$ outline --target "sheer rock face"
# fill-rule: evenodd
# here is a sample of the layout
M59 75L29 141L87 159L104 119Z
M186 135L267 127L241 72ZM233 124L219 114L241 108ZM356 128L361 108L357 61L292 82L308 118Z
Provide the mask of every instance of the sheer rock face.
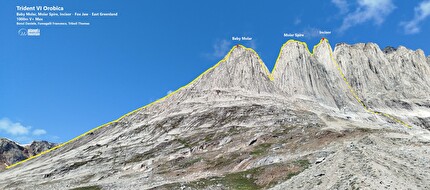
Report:
M429 98L430 90L430 67L426 62L426 58L422 50L413 51L401 46L397 48L387 48L382 52L377 44L370 43L362 44L350 45L343 44L335 48L335 58L344 71L347 78L355 89L359 92L360 96L368 102L370 106L383 109L388 108L402 107L401 105L391 104L394 102L406 99L420 99L424 100Z
M331 94L328 90L327 70L325 68L315 57L311 55L304 44L297 42L287 43L282 49L273 74L276 86L289 95L293 96L298 95L313 97Z
M328 42L324 41L316 47L312 56L302 43L290 42L283 46L275 69L271 75L255 52L242 46L234 47L226 58L192 82L171 95L126 116L119 121L108 125L62 147L0 173L0 189L58 189L94 186L106 189L229 189L240 187L275 189L341 189L365 187L371 189L395 188L400 189L405 188L418 189L430 186L429 150L430 134L430 101L426 93L428 89L428 65L423 53L406 50L401 47L382 50L374 44L338 45L333 53ZM380 109L412 125L411 130L385 117L368 113L356 101L338 69L337 64L359 97L374 108Z
M22 146L10 140L4 138L0 138L0 162L1 166L0 168L4 169L6 165L10 165L14 163L25 159L31 156L33 156L39 153L49 149L55 146L55 144L54 143L50 143L46 141L33 141L30 145Z
M314 55L310 54L306 46L302 43L296 42L288 43L281 49L281 53L276 65L273 75L275 80L275 85L282 91L292 96L301 96L310 97L317 100L319 102L339 109L343 109L347 107L354 110L357 106L342 78L339 74L336 66L331 57L331 48L327 41L324 41L314 48Z

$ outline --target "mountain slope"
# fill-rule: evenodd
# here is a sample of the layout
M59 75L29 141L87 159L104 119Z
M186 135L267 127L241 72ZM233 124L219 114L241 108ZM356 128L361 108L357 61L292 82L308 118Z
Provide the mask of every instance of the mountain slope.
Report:
M406 95L391 95L394 91L384 90L384 86L391 85L389 78L392 74L371 74L376 67L379 72L394 73L399 71L387 65L403 56L409 56L403 51L395 51L390 59L379 49L364 50L362 45L338 45L333 53L327 41L323 40L314 49L312 55L303 43L289 41L282 48L274 71L270 74L265 65L253 50L240 46L235 46L224 59L186 86L150 105L146 106L59 148L0 173L0 189L63 189L95 186L105 189L233 189L239 188L256 189L343 189L363 187L372 189L408 187L414 189L430 186L430 169L428 165L430 135L427 126L430 116L430 107L425 98ZM366 112L353 96L352 91L365 100L379 100L385 96L399 101L419 103L423 106L412 106L407 114L403 114L401 106L380 106L370 101L370 106L390 112L395 117L411 124L413 128L409 129L387 117ZM421 73L416 80L428 85L425 74L427 67L411 67L411 73ZM426 60L414 55L407 62L418 66L425 64ZM380 64L371 67L364 64L372 59ZM398 88L420 91L421 87L411 85L416 89ZM351 86L344 80L340 72L344 73Z

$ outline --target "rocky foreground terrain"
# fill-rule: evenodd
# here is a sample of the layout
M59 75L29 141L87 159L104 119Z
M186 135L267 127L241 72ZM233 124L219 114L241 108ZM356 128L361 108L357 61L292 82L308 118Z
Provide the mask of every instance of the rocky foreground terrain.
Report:
M150 105L142 108L114 122L62 147L0 173L0 189L283 189L430 189L430 60L421 50L413 51L404 47L380 49L376 44L371 43L350 45L346 44L337 44L333 52L327 40L323 40L310 54L305 44L294 41L287 42L282 48L274 70L270 72L255 52L242 46L235 46L224 59L188 85Z
M0 138L0 171L4 170L6 167L10 165L19 161L23 160L40 153L44 151L54 147L55 145L54 143L50 143L46 141L33 141L31 144L27 145L23 145L25 146L15 143L15 142L5 138Z

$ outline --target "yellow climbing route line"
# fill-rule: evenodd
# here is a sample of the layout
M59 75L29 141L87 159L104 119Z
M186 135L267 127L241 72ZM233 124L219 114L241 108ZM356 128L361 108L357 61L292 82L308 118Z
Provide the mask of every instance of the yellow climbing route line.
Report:
M136 109L128 113L113 121L104 124L90 130L66 142L60 144L52 148L30 157L24 160L17 162L6 167L6 169L8 169L16 166L28 161L55 150L66 145L79 139L97 130L107 126L118 122L124 118L138 111L146 108L167 98L176 93L182 89L190 85L195 82L199 79L204 75L217 67L221 63L225 61L227 61L230 56L232 51L237 47L241 47L246 49L250 49L251 48L246 48L241 45L239 45L232 48L225 57L216 64L208 69L193 80L189 83L179 88L173 92L161 98L142 107ZM260 58L258 57L260 61L259 62L259 63L265 66L262 68L266 68L266 72L269 74L267 67L262 63ZM251 51L255 52L254 50Z
M404 126L408 128L412 128L412 126L411 126L405 122L389 114L373 110L366 105L359 97L356 92L350 84L347 79L340 66L334 58L333 53L332 55L332 50L329 44L327 43L329 49L330 55L330 57L332 61L335 65L341 76L349 89L351 93L357 101L358 102L360 103L367 112L378 115L382 115Z
M120 122L124 118L139 111L159 102L167 98L192 84L201 78L202 76L211 71L220 65L220 63L224 62L228 60L233 50L240 47L253 52L257 56L260 65L261 65L270 81L274 80L273 74L277 67L280 57L282 53L282 49L288 44L294 42L304 45L306 50L310 53L311 57L314 53L316 48L325 40L329 41L327 39L323 39L317 44L313 48L312 53L309 49L306 43L299 41L291 39L284 43L281 48L274 66L271 73L262 61L260 57L256 51L252 48L248 48L242 45L237 45L232 48L225 57L218 62L213 66L206 70L193 80L187 84L179 88L173 92L161 98L142 107L136 109L124 115L117 119L104 124L90 130L66 142L60 144L48 150L42 152L36 155L30 157L24 160L17 162L6 167L6 170L16 166L45 154L46 154L66 145L79 139L97 130L112 124ZM362 105L365 110L371 113L384 116L388 118L409 128L411 128L411 126L391 115L369 109L358 96L355 91L352 87L347 80L340 67L334 59L330 45L328 44L331 59L335 64L340 74L350 90L355 99Z
M324 38L319 41L320 42L313 47L312 52L309 49L306 43L292 39L283 44L281 48L276 61L273 69L271 73L271 77L273 78L274 71L275 71L283 50L286 45L291 42L295 42L303 45L308 52L309 52L311 56L313 56L317 47L323 43L321 42L327 41L327 47L329 50L330 58L335 65L339 73L346 84L351 93L358 103L360 103L365 110L370 113L378 115L382 115L404 126L408 128L412 128L410 125L403 121L389 114L373 110L367 107L367 106L361 99L353 88L348 81L342 70L340 66L334 58L331 47L328 40Z

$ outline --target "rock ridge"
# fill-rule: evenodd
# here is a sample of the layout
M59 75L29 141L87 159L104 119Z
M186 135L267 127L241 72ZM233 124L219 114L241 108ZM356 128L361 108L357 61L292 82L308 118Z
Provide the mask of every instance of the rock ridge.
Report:
M187 85L151 104L135 111L55 150L27 161L0 173L0 189L62 189L66 188L135 189L232 189L245 186L251 189L342 189L366 187L370 189L397 188L424 189L430 185L429 149L430 137L430 102L428 96L429 59L419 52L403 51L402 48L381 50L377 44L361 43L352 45L338 44L333 51L328 41L323 40L310 51L304 42L289 41L282 46L275 68L270 72L255 51L240 45L232 48L226 57ZM352 89L370 108L382 111L411 124L414 128L407 128L380 114L367 113L351 94ZM9 147L21 148L10 143ZM33 150L39 150L38 146L33 146Z

